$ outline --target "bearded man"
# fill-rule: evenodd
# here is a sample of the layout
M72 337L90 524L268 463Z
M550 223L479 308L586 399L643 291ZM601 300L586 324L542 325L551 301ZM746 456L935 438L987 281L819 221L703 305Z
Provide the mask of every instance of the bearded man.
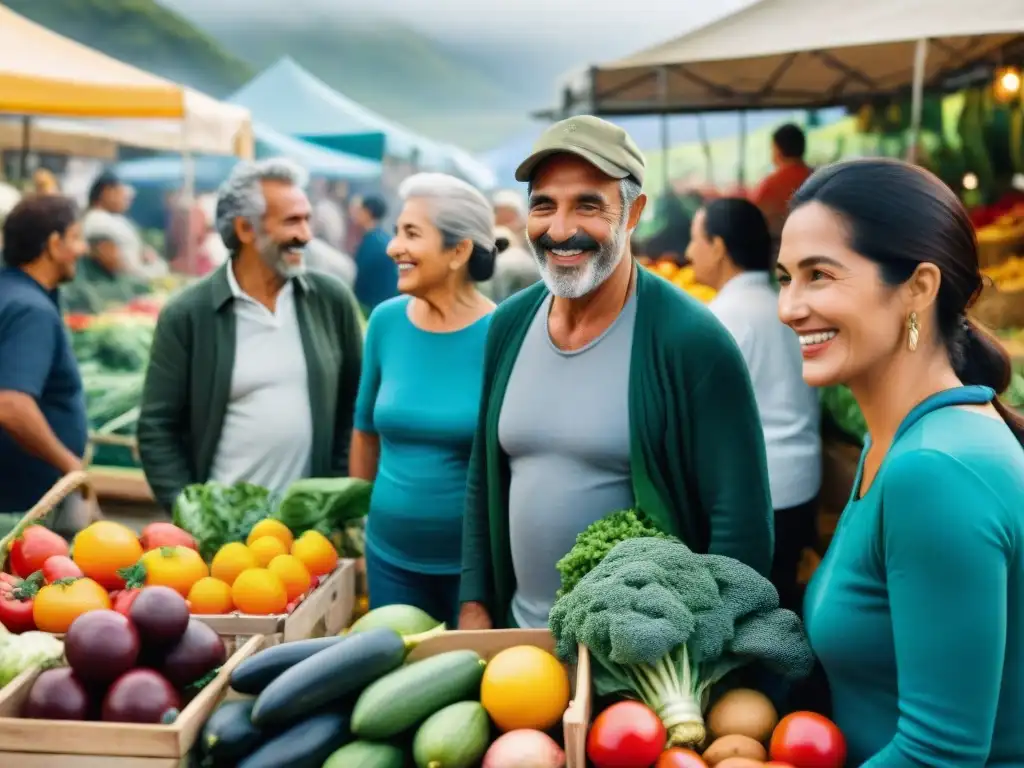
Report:
M218 192L216 226L231 256L226 264L173 299L159 316L146 377L138 426L139 451L147 479L157 501L169 512L184 486L212 480L228 484L247 481L279 493L297 478L347 475L347 454L362 358L362 338L357 306L349 289L333 276L305 270L304 249L311 239L311 205L303 189L307 180L303 170L282 159L239 164Z
M481 410L469 469L463 540L460 629L484 629L496 626L545 627L560 581L555 565L589 524L614 511L636 506L664 531L678 536L696 551L732 556L767 576L772 562L773 532L764 443L754 396L744 360L728 331L703 306L660 277L635 265L628 242L647 202L642 190L645 165L641 152L623 129L589 115L558 122L546 131L516 173L529 187L528 239L543 280L508 299L494 312L487 342Z

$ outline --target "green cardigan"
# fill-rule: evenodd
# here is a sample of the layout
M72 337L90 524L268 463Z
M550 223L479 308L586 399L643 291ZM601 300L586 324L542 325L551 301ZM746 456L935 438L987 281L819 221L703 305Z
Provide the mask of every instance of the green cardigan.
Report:
M773 558L773 520L762 428L746 365L731 335L704 306L649 270L637 270L637 310L629 378L631 472L636 504L663 530L677 535L695 550L731 556L768 575ZM508 622L515 581L509 540L508 499L510 480L509 459L499 445L498 424L505 392L526 332L548 291L541 282L504 301L493 314L486 347L480 415L469 465L463 539L461 601L485 603L496 626Z
M173 299L160 313L146 375L137 432L139 450L146 477L158 503L169 512L183 487L208 481L228 404L236 347L236 322L226 264ZM320 477L347 475L347 455L362 358L361 318L353 295L345 285L331 276L310 272L295 280L296 310L307 367L313 428L312 475Z

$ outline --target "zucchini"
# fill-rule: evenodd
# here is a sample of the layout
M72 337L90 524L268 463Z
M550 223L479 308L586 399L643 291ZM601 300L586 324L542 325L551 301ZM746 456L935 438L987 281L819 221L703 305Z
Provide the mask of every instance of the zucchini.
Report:
M281 725L294 722L357 693L376 679L402 665L406 654L407 642L397 633L387 628L379 628L358 634L346 636L336 643L287 669L269 684L257 697L252 714L252 722L260 727Z
M251 722L252 700L224 702L213 712L204 726L200 743L205 754L215 766L226 765L234 765L237 761L256 750L265 740L265 734Z
M409 729L450 704L478 697L485 661L473 650L457 650L436 655L398 669L371 684L360 695L353 710L352 728L357 737L373 740L389 739Z
M413 754L417 768L472 768L480 762L489 746L490 722L487 712L478 701L463 701L446 707L432 715L417 730L413 745Z
M326 712L301 721L264 744L253 753L238 763L239 768L320 768L328 757L351 739L349 714L342 712Z
M438 627L441 623L419 608L407 605L393 604L374 609L370 611L360 618L347 630L347 634L363 632L373 628L382 626L390 628L402 635L413 635L429 631Z
M401 748L391 744L360 741L355 741L344 746L332 754L324 764L322 768L405 768L405 756Z
M338 637L329 637L303 640L285 643L268 648L242 661L230 674L230 687L238 693L253 695L259 694L275 679L287 669L317 653L338 643L342 639Z

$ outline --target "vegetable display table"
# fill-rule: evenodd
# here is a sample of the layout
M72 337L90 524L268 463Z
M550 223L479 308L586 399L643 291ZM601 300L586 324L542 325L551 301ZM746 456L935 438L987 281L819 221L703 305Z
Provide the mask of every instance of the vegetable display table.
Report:
M227 693L229 677L234 667L263 647L263 636L253 636L232 654L216 676L181 712L173 724L161 725L82 721L53 721L22 718L20 713L40 669L34 668L25 672L0 691L0 764L28 768L162 768L177 768L187 763L187 756L211 712Z
M408 656L409 663L453 650L472 650L488 661L501 651L523 645L532 645L554 654L554 637L546 630L505 629L501 630L467 631L449 631L422 641ZM591 714L590 654L585 647L579 646L578 662L570 672L571 699L562 720L566 761L566 768L586 768L586 740Z
M295 640L336 635L350 625L355 605L356 561L343 559L339 561L337 568L323 579L318 587L299 603L291 614L276 614L265 616L249 615L236 612L224 615L195 615L196 619L202 621L219 633L229 648L240 645L256 634L264 637L267 646Z

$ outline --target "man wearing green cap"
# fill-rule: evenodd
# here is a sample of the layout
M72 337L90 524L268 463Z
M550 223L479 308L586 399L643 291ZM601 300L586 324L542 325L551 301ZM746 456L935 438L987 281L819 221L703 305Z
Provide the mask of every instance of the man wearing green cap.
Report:
M695 550L731 556L767 575L772 562L773 533L763 434L745 363L729 332L703 306L655 274L636 267L628 243L645 205L643 155L624 129L589 115L561 121L546 130L516 174L529 188L528 240L543 280L508 299L494 313L488 337L480 415L469 470L463 541L460 629L480 629L498 626L544 627L560 581L555 565L589 524L616 510L637 506L664 531L677 535Z

